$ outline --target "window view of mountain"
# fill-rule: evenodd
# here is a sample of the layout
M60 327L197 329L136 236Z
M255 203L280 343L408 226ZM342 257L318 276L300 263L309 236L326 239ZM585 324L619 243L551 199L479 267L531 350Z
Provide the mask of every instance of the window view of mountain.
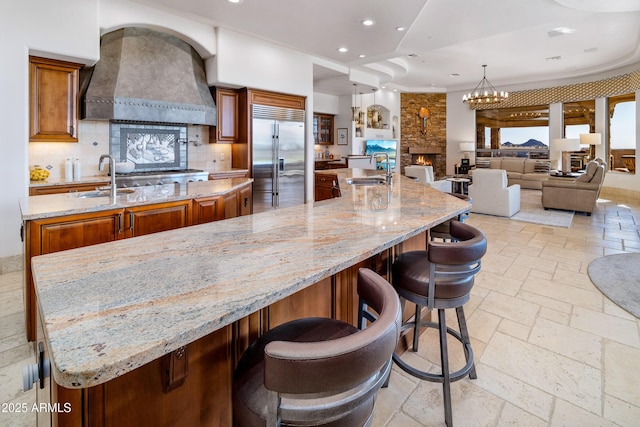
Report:
M508 147L521 148L548 148L548 146L542 142L538 140L534 139L529 139L529 140L523 143L519 144L515 144L511 142L508 141L501 144L501 147L510 148Z

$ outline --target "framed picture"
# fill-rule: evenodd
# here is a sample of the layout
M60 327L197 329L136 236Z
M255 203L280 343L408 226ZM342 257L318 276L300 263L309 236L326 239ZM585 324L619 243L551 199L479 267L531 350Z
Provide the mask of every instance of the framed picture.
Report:
M346 128L338 128L337 131L337 144L340 145L348 145L348 129Z

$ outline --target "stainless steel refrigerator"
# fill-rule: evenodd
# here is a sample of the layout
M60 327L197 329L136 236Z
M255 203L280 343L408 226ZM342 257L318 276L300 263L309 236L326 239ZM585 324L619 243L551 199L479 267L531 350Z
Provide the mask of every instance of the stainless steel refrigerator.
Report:
M300 110L258 105L252 105L252 176L254 180L253 187L253 213L292 206L304 203L305 147L305 131L304 110Z

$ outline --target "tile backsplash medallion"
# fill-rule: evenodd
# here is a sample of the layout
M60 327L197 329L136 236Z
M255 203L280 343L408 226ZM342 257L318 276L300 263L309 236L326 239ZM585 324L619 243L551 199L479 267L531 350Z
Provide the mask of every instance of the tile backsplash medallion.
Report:
M79 158L81 162L81 177L87 176L106 175L108 170L99 171L98 166L100 155L109 153L109 121L93 121L81 120L79 124L78 132L79 138L79 143L41 142L35 142L29 143L29 168L39 165L50 170L50 179L64 179L65 174L64 166L66 158ZM210 171L231 169L231 144L209 144L209 126L188 126L188 168Z

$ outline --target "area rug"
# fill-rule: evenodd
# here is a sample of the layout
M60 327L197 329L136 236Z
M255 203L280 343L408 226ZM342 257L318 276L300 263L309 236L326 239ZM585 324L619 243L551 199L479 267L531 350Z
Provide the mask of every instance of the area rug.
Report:
M511 217L512 220L567 228L570 227L574 216L574 212L550 209L544 210L541 199L542 195L541 190L521 189L521 206L520 211Z
M604 256L596 259L591 262L588 267L588 274L591 280L599 290L616 304L636 317L640 318L640 253L624 253Z

